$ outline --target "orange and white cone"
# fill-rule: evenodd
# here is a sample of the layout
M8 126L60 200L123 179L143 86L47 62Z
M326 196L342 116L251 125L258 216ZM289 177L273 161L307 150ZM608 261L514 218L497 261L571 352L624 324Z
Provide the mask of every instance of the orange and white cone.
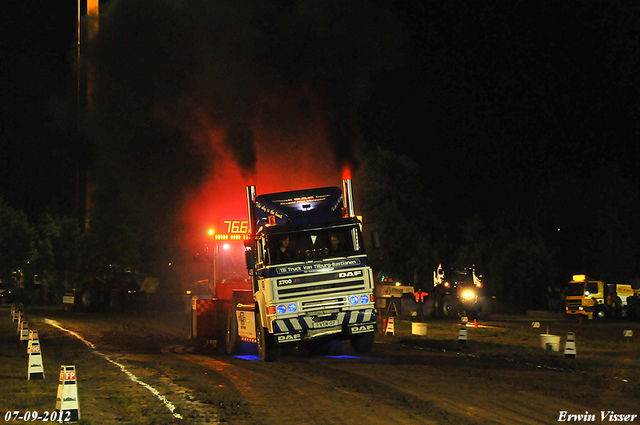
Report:
M76 373L74 365L62 365L60 372L60 380L58 388L56 403L56 411L60 413L59 419L64 422L78 422L80 419L80 412Z
M460 328L458 338L458 342L461 343L466 344L467 342L467 334L466 323L462 323L460 326Z
M40 344L38 340L30 341L28 365L28 380L33 380L44 379L44 373L43 362L41 353Z

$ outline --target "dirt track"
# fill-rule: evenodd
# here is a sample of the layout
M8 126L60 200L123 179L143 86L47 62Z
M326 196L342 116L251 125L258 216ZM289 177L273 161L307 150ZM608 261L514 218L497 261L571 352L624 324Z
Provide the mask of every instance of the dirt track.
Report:
M459 344L454 334L452 341L412 336L399 321L396 335L379 334L373 352L366 356L356 356L347 343L343 344L342 356L309 356L304 348L290 347L275 363L261 363L250 352L244 357L218 356L211 350L193 350L188 339L189 321L185 314L156 314L112 316L57 312L33 313L40 322L46 317L79 334L95 345L94 353L87 345L73 343L82 356L92 356L97 363L103 354L123 366L168 399L182 419L172 416L165 406L147 390L124 379L130 402L146 410L144 423L209 423L224 422L238 424L474 424L534 424L557 423L562 411L572 414L595 413L597 423L601 423L601 411L640 414L640 388L637 362L638 344L629 345L613 337L623 327L632 327L640 335L639 323L598 325L587 328L564 322L552 323L558 335L570 328L577 329L579 359L564 359L561 353L550 353L531 345L527 335L541 333L531 329L529 319L492 321L485 330L471 330L468 345ZM99 402L99 392L85 394L84 418L101 417L92 424L131 423L131 416L117 414ZM70 340L75 338L55 327L38 324L49 337ZM491 342L492 334L515 335L511 338L500 337L499 343ZM455 329L455 324L432 324L434 328ZM94 385L89 377L83 381L84 389ZM114 368L114 376L123 374ZM484 343L481 335L489 335Z

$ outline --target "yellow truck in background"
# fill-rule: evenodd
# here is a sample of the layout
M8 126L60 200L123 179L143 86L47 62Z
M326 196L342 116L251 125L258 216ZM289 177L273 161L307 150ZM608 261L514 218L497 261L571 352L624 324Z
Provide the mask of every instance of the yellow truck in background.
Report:
M640 289L628 284L610 284L600 281L588 279L583 273L579 275L573 275L573 280L569 282L566 292L565 305L565 312L569 315L573 314L586 316L590 319L595 318L601 320L607 318L634 318L638 317L640 305Z

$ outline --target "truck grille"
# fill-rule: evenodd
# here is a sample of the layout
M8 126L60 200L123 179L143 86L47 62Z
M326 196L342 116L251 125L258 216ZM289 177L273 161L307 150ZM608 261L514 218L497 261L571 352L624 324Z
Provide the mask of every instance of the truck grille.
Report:
M582 300L580 299L576 299L578 300L566 300L566 306L570 309L578 309L582 304Z
M350 269L350 270L286 276L277 278L271 281L274 287L276 302L298 301L300 310L306 312L331 310L349 306L349 295L372 292L372 287L366 270L358 269Z
M283 288L278 288L277 292L280 300L284 300L301 297L322 295L328 293L334 294L339 293L350 293L356 291L365 291L366 289L364 280L356 280L354 281L315 282L298 286L291 286Z
M330 298L326 299L309 301L301 303L301 307L303 312L314 311L335 308L342 307L347 305L347 297L340 297L336 298Z

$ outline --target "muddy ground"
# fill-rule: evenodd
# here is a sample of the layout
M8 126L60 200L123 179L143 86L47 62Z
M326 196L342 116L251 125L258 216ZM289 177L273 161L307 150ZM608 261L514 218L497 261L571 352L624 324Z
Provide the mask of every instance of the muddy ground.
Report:
M212 346L197 346L189 338L190 324L187 312L153 312L112 315L34 309L25 313L39 331L47 375L46 383L24 382L25 370L18 370L26 359L9 323L9 310L3 310L1 352L4 365L0 377L18 392L0 396L0 400L7 410L52 409L49 395L57 386L57 371L61 364L77 364L83 424L231 423L236 424L546 424L588 412L588 423L608 423L602 414L640 414L640 367L638 363L640 322L581 323L553 316L531 317L503 316L468 329L467 344L459 343L457 323L429 321L427 336L412 335L410 321L396 319L394 334L384 334L382 321L372 353L358 356L345 341L333 356L311 356L304 346L288 346L276 363L260 363L249 343L244 356L219 355ZM564 358L563 344L557 353L540 348L539 335L548 331L564 337L568 331L576 334L577 359ZM635 330L635 337L623 338L624 329ZM532 328L533 322L540 322L540 328ZM631 423L640 423L637 415Z

